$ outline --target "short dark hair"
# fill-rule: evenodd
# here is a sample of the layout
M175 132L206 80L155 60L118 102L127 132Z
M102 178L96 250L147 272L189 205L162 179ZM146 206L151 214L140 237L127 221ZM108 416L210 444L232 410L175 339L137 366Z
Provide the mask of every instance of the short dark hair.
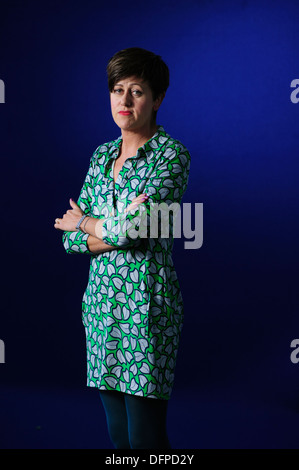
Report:
M140 78L148 82L153 94L153 100L157 99L162 93L165 93L169 85L169 71L168 67L159 55L145 49L136 47L132 47L116 52L109 61L107 67L108 83L109 91L112 92L115 85L120 80L133 76Z

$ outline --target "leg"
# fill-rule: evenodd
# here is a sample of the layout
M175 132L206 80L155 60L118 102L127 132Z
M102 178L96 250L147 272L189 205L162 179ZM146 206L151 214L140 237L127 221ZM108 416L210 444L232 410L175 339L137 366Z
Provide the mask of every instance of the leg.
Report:
M128 425L127 414L124 397L123 393L118 391L100 390L100 396L105 410L108 428L109 435L111 440L113 444L116 449L130 449L130 444L128 434Z
M127 410L130 443L132 449L170 449L171 447L167 436L166 423L168 400L149 398L125 394L125 402Z

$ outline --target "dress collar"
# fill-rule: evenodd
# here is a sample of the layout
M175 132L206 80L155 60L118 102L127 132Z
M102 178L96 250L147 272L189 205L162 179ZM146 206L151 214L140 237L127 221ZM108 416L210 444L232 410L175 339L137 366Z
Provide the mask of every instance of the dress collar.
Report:
M169 137L166 133L162 125L158 125L157 131L145 144L138 148L135 158L139 157L141 153L146 153L154 150L158 150L161 146L162 142L164 144ZM108 153L110 158L115 159L118 157L120 148L122 141L122 135L112 143Z

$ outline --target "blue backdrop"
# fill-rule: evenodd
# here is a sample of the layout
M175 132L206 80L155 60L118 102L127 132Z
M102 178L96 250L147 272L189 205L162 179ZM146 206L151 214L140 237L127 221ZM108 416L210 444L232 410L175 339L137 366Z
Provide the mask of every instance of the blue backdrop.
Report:
M299 337L298 248L299 104L290 101L292 79L299 78L299 4L295 0L221 1L153 1L147 4L135 1L102 3L97 1L2 1L0 6L0 78L5 84L5 103L0 104L2 295L1 295L0 337L5 343L5 364L0 364L1 396L3 417L0 433L3 447L73 446L48 437L47 445L36 431L41 416L31 402L35 422L22 426L24 401L17 414L15 410L25 390L65 389L69 398L74 390L86 388L85 338L81 319L81 298L87 284L89 256L67 256L61 242L61 233L53 228L54 220L68 209L69 198L77 199L88 167L90 157L99 144L114 139L121 134L111 117L105 68L108 60L118 50L136 45L160 54L170 68L170 86L157 118L166 131L183 142L192 156L188 189L182 202L203 203L203 246L197 250L184 249L184 239L175 239L174 258L185 302L185 322L179 351L173 402L170 405L172 437L177 447L299 447L295 427L299 412L299 364L290 360L292 340ZM189 428L185 440L181 432L181 425ZM53 395L49 394L45 407L50 406Z

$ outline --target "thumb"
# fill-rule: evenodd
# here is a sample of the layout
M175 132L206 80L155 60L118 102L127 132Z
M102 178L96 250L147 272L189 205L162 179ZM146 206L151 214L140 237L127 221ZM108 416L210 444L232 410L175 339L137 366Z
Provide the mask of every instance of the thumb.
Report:
M71 197L69 201L69 202L73 210L74 209L75 209L79 207Z

